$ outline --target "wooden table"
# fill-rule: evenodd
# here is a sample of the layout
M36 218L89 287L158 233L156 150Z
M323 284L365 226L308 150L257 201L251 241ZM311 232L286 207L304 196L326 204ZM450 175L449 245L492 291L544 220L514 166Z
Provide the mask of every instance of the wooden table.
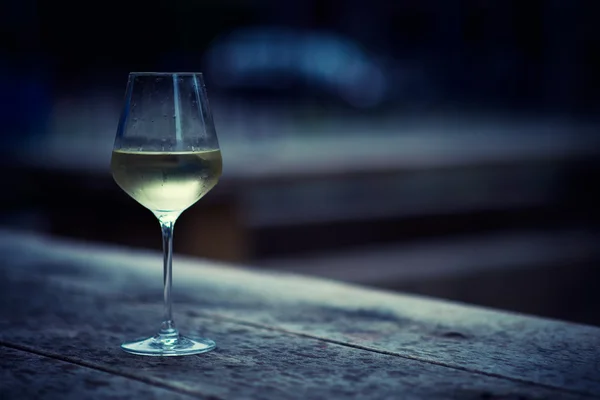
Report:
M571 399L600 397L600 329L374 290L351 285L293 275L268 273L183 257L174 258L175 316L184 333L205 335L216 340L219 348L211 353L180 358L148 358L126 354L118 348L120 342L156 330L161 311L161 256L156 253L108 247L0 230L0 399L56 398L81 399L99 398L310 399L358 398L363 399Z

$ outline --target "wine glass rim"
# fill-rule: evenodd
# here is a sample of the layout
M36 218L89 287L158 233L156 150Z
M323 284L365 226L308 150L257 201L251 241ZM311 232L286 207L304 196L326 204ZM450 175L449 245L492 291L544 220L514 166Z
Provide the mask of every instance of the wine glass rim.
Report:
M132 76L171 76L175 75L182 76L192 76L194 75L202 77L204 73L198 72L130 72L129 75Z

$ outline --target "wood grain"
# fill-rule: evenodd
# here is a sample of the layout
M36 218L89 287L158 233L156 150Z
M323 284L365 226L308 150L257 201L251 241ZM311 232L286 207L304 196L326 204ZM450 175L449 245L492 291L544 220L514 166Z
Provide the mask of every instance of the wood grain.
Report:
M220 398L349 398L417 398L504 399L581 398L600 397L600 329L371 290L340 283L292 275L265 273L179 257L175 262L175 312L184 333L204 334L216 340L220 349L206 355L175 359L150 359L127 355L117 347L120 341L153 332L160 317L160 255L4 232L0 234L1 274L0 304L11 304L0 311L0 344L47 356L60 357L87 367L164 387L179 393Z
M0 399L6 400L41 399L71 399L75 400L86 399L128 400L133 399L190 399L194 397L150 384L130 379L117 375L82 366L77 364L16 349L0 346Z

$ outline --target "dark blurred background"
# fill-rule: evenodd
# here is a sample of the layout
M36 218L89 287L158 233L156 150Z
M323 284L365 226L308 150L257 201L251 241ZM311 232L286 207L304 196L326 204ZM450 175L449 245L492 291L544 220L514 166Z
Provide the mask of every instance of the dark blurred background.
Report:
M4 178L0 223L5 227L142 248L160 249L160 228L154 217L120 190L112 180L108 165L128 71L203 71L224 156L224 174L220 185L177 221L175 252L263 268L308 274L573 321L600 325L598 213L600 76L598 1L376 0L367 1L177 0L159 2L130 0L96 2L8 0L1 4L0 113Z

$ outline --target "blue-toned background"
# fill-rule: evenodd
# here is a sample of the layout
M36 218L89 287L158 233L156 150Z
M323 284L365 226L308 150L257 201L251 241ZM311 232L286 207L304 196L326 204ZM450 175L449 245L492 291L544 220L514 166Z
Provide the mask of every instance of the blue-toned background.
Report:
M599 325L597 292L599 175L598 114L600 107L599 4L588 1L385 0L359 1L184 0L166 2L129 0L97 2L37 1L6 2L0 8L0 115L4 180L0 223L4 226L127 246L160 248L160 234L153 216L122 193L112 181L109 169L110 154L128 71L203 71L225 160L223 179L216 189L178 220L175 248L177 252L267 268L303 273Z

